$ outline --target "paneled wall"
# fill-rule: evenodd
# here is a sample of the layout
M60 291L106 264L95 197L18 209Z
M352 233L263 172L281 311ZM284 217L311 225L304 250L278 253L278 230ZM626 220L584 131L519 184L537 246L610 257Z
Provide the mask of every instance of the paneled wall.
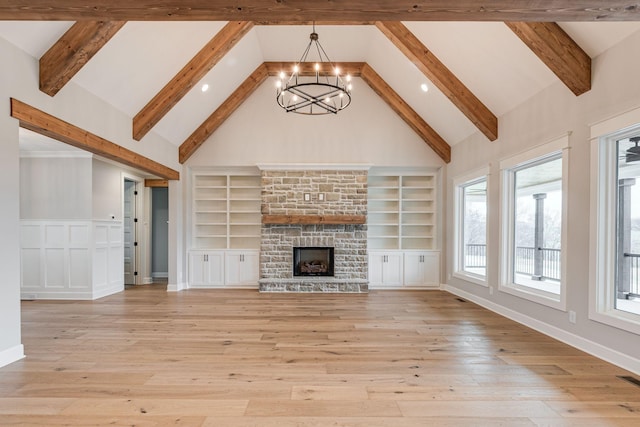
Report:
M124 290L122 226L121 221L84 221L22 220L21 225L21 299L94 299Z

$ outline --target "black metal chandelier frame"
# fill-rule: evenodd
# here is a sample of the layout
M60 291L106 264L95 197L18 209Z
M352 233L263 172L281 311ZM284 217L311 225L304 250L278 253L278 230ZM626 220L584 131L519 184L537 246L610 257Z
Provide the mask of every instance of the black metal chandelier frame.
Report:
M351 104L351 90L350 75L346 76L346 84L339 73L339 69L333 64L319 42L314 23L313 31L310 35L310 40L301 58L295 65L293 71L289 77L282 71L277 84L277 92L276 99L278 104L287 112L308 115L336 114ZM304 75L301 70L306 63L309 53L314 46L319 60L314 64L315 76Z

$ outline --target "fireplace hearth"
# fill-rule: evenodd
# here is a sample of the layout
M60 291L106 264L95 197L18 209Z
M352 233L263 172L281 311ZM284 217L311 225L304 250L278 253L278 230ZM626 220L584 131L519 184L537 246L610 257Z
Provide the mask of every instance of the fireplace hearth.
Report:
M293 247L293 276L334 276L334 247Z

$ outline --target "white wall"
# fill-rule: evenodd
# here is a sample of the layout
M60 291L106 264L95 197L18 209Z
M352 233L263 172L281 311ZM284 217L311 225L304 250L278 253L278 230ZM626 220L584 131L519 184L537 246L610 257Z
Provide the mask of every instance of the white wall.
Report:
M103 162L99 160L94 159L92 163L93 167L92 180L92 213L90 218L97 220L109 220L114 219L118 221L123 221L123 214L122 210L123 198L123 186L122 169L112 164Z
M276 104L274 79L268 79L254 93L199 149L185 164L192 166L254 166L261 163L368 163L377 166L391 166L440 167L445 163L361 79L355 79L352 105L338 114L312 117L285 112Z
M452 155L452 162L447 169L447 195L453 194L453 179L468 172L490 165L489 221L488 225L490 252L496 255L489 259L488 274L489 284L497 290L499 269L498 248L499 239L500 189L499 161L536 145L550 141L570 131L570 142L568 212L567 309L577 312L577 324L570 324L567 312L556 310L499 291L490 296L488 289L456 278L448 278L452 271L453 249L451 243L447 249L446 279L451 289L494 307L500 311L514 314L547 331L554 331L557 336L564 336L585 348L603 352L602 356L627 362L627 367L640 365L638 357L638 336L588 319L589 270L587 266L589 261L590 157L589 126L593 123L640 106L640 82L637 71L640 67L640 56L629 52L637 52L640 45L639 32L593 60L593 89L577 98L560 82L543 91L505 116L499 118L499 139L493 143L478 134L455 146ZM447 201L445 218L454 218L453 203L450 196ZM447 221L446 241L453 242L453 222Z
M22 157L20 161L20 213L21 219L56 219L60 220L77 219L91 219L91 198L92 164L90 157Z

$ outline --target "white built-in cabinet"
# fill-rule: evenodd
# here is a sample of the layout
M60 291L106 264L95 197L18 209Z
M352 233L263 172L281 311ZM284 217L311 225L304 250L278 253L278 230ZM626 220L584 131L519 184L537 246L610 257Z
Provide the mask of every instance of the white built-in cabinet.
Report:
M403 262L404 286L409 287L439 287L440 255L439 251L406 251L402 254L404 258Z
M189 286L193 288L197 288L220 287L224 286L223 266L224 266L224 251L191 251L189 254Z
M259 251L253 251L245 250L243 251L235 250L225 252L225 282L227 286L240 287L255 287L259 276Z
M192 241L189 259L189 287L257 287L259 276L259 252L261 228L261 178L257 170L236 170L231 172L211 171L193 171L191 178Z
M440 266L440 254L437 241L437 174L411 169L401 170L392 170L370 171L368 178L368 238L369 260L369 288L426 288L439 286Z

